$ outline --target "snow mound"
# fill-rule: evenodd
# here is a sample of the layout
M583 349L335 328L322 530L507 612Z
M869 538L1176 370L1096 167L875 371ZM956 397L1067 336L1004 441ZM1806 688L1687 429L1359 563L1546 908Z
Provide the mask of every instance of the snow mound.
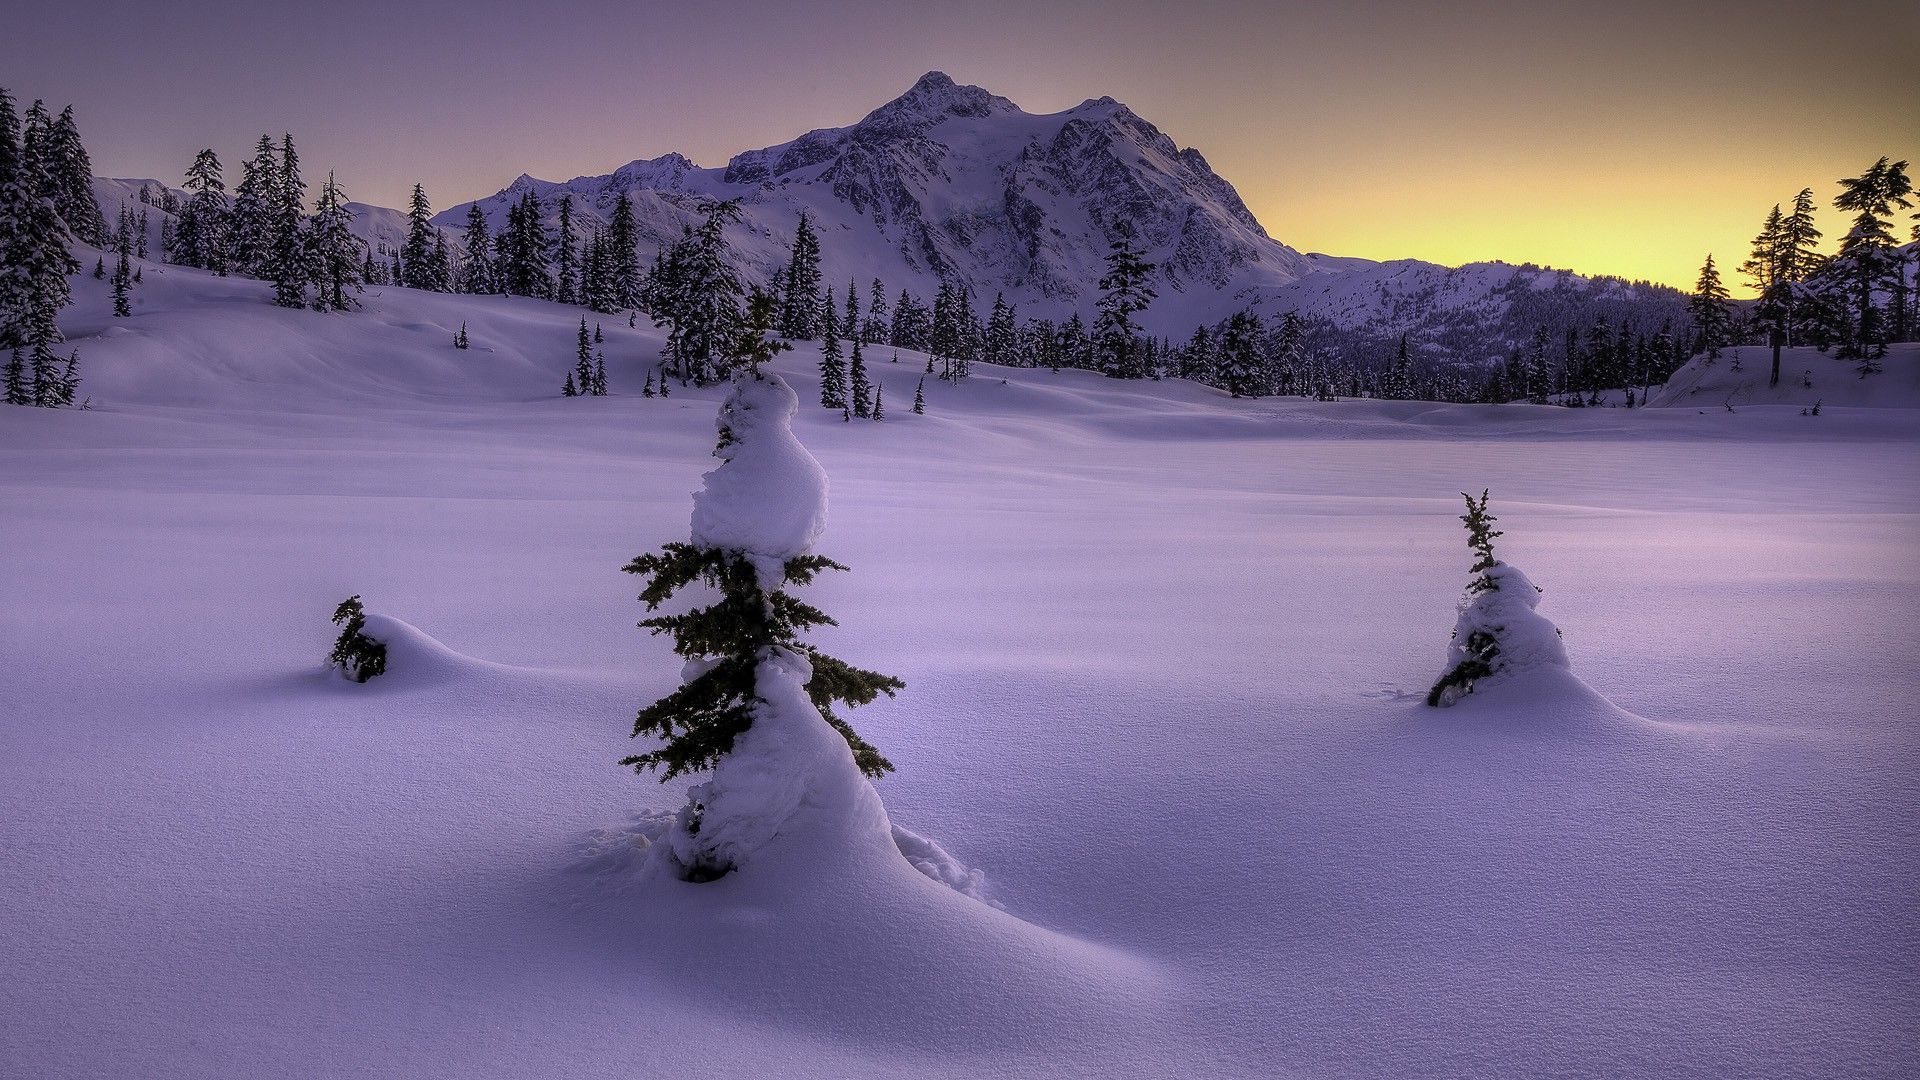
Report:
M1542 593L1523 572L1505 562L1497 562L1482 574L1494 587L1464 596L1447 653L1447 671L1470 658L1465 644L1476 634L1485 633L1498 638L1500 650L1490 663L1494 673L1479 680L1475 685L1496 684L1500 680L1538 667L1571 668L1559 629L1537 611Z
M809 551L823 530L826 517L827 481L820 464L792 433L791 424L798 410L798 398L785 380L768 372L742 372L736 377L731 394L717 421L723 444L714 452L724 463L705 474L702 491L695 493L691 540L695 545L747 553L781 562Z
M621 881L637 881L644 875L651 848L670 832L678 816L674 811L648 810L632 814L623 825L592 830L575 846L570 865L574 871ZM1003 906L985 896L986 876L982 870L968 867L933 839L894 823L890 828L894 845L911 866L930 879L962 895L998 908Z
M364 684L350 684L357 687L385 688L422 686L481 673L501 671L502 666L457 652L417 627L396 617L368 612L363 630L365 635L386 646L387 666L384 674Z
M760 663L756 671L754 720L715 767L710 781L692 787L676 827L668 831L651 866L681 880L698 868L719 866L750 874L759 872L764 853L786 848L788 869L809 874L869 860L900 862L887 814L870 782L860 773L845 739L823 719L806 692L813 668L803 656L781 648Z

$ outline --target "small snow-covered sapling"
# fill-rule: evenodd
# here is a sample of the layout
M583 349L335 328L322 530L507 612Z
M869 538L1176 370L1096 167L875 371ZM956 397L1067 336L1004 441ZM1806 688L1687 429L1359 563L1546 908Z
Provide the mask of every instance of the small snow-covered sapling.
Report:
M1452 666L1430 690L1427 700L1429 706L1443 706L1471 691L1474 682L1492 673L1492 662L1498 653L1498 640L1490 630L1479 629L1470 633L1465 641L1456 643L1465 655ZM1504 534L1492 528L1496 518L1488 512L1489 490L1484 490L1478 502L1470 494L1462 493L1468 512L1461 517L1469 534L1469 547L1476 553L1476 561L1469 571L1475 576L1466 589L1469 600L1480 593L1498 590L1499 584L1486 573L1497 565L1493 550L1493 539Z
M360 596L355 594L338 605L330 621L343 627L328 657L329 665L338 668L349 679L362 684L386 671L386 645L364 634L365 615Z
M894 767L832 710L834 705L860 706L904 687L899 679L848 665L803 640L808 629L835 622L819 609L796 598L787 589L811 584L820 572L847 568L810 550L825 516L825 475L790 431L797 400L787 383L759 366L787 345L766 335L774 314L771 297L757 293L749 309L749 332L728 344L734 384L720 411L714 455L722 460L696 496L692 537L631 560L623 569L647 579L639 598L652 613L688 586L699 584L707 602L683 613L653 615L638 625L671 638L674 651L687 660L681 687L638 712L631 734L658 738L658 747L621 760L637 772L658 771L663 782L689 771L715 770L715 779L696 788L672 837L678 876L693 882L713 880L733 870L740 851L727 838L743 827L731 816L767 793L722 769L748 729L774 728L745 771L757 777L762 769L797 770L787 779L804 786L820 764L798 748L807 725L824 721L845 743L860 774L875 778Z

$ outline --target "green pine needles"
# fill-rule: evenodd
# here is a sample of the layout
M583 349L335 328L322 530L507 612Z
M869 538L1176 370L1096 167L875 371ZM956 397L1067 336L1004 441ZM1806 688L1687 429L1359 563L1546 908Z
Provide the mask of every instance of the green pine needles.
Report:
M360 596L356 594L343 601L337 606L331 621L337 625L345 624L328 657L329 664L340 669L347 678L362 684L386 671L386 645L364 634L365 615Z
M1483 494L1477 502L1467 493L1462 493L1468 512L1460 516L1469 534L1468 544L1477 557L1469 572L1478 576L1467 586L1470 594L1498 589L1498 584L1485 573L1497 565L1493 550L1493 539L1505 534L1491 527L1498 519L1488 512L1489 491L1483 488Z
M1484 629L1472 631L1461 645L1462 658L1446 671L1430 690L1425 703L1431 707L1440 707L1470 690L1474 682L1494 673L1493 661L1499 652L1499 643L1494 634ZM1483 494L1477 502L1470 494L1462 493L1468 512L1461 516L1469 534L1468 544L1477 557L1470 570L1475 576L1466 588L1468 597L1500 589L1498 583L1487 573L1498 564L1493 551L1493 539L1504 534L1492 527L1497 518L1488 512L1489 491L1483 488Z
M632 735L653 734L663 741L659 749L621 759L638 772L659 769L663 783L684 772L708 770L731 750L734 742L753 723L758 663L775 650L784 649L808 658L813 672L806 690L822 717L844 737L862 774L878 778L894 766L832 710L836 702L854 708L904 688L902 680L849 665L801 641L803 633L814 626L836 624L830 616L781 589L765 592L752 561L742 554L672 542L657 553L637 557L622 569L649 577L640 598L651 612L684 587L697 581L720 592L717 602L680 614L651 617L638 624L654 633L671 635L676 654L705 665L705 670L638 714ZM825 556L807 554L788 559L782 566L784 585L808 586L821 571L848 569Z

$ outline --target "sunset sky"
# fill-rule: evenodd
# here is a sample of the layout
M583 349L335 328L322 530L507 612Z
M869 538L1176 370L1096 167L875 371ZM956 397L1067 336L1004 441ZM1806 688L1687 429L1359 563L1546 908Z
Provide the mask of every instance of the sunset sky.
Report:
M441 208L497 190L521 171L559 180L678 150L705 166L816 127L846 125L935 68L1045 113L1110 94L1209 158L1276 238L1303 250L1376 258L1530 261L1690 286L1703 254L1737 265L1767 208L1809 184L1820 198L1879 156L1920 157L1920 12L1916 3L1288 4L1233 0L1171 4L1094 0L918 4L893 2L529 3L341 0L325 5L220 3L39 5L0 36L0 81L22 99L74 104L98 172L176 182L198 148L213 145L233 172L260 132L293 131L310 172L333 169L354 199L397 206L418 179Z

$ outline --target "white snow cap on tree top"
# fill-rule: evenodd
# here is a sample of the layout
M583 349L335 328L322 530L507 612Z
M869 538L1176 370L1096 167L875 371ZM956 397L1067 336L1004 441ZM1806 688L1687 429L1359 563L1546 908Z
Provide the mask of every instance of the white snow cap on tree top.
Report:
M724 463L705 474L702 489L693 496L692 544L783 561L809 552L826 525L827 481L821 465L794 435L790 424L798 409L798 397L784 380L773 374L748 370L738 373L717 421L725 445L714 452Z
M1475 633L1485 632L1497 639L1499 650L1490 663L1493 673L1481 682L1539 667L1570 668L1570 662L1560 635L1553 623L1536 611L1542 593L1520 570L1503 562L1496 562L1483 573L1496 588L1468 593L1462 600L1448 652L1448 671L1467 658L1466 644Z

